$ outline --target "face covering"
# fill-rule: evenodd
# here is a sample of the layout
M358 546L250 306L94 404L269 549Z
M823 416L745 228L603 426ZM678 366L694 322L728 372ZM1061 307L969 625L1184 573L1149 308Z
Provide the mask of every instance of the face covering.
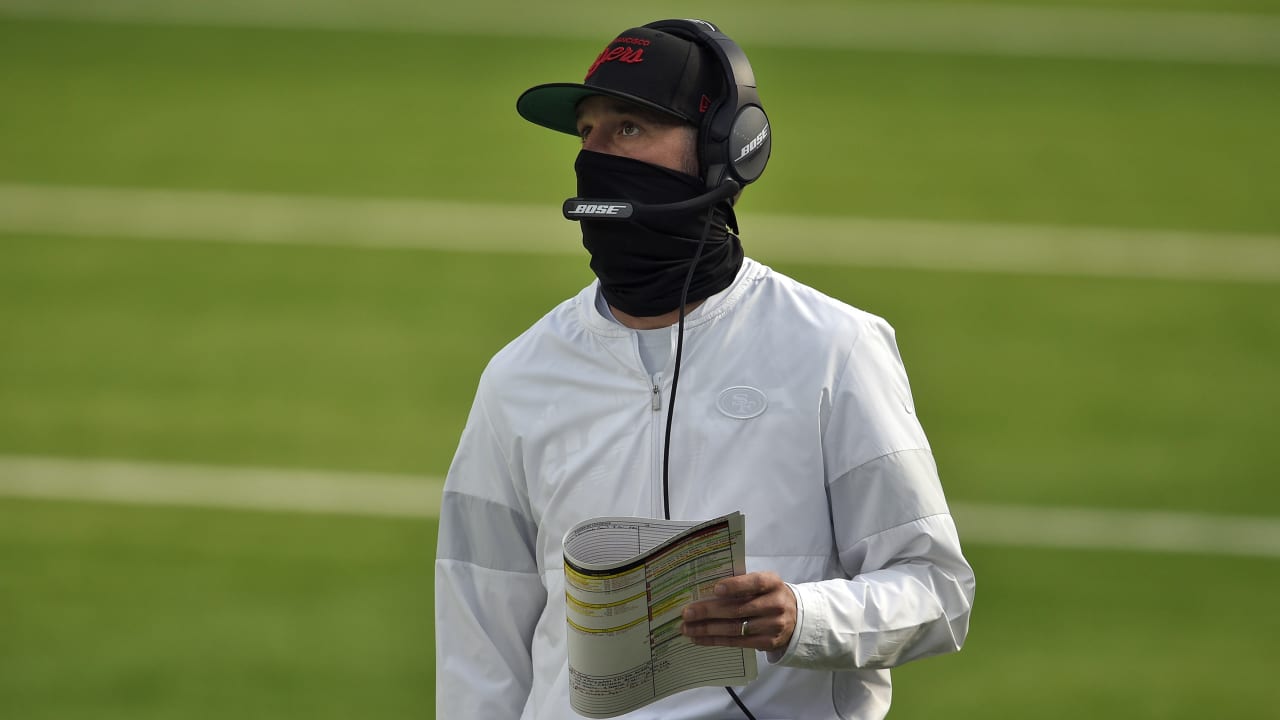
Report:
M602 293L609 305L635 317L655 317L679 308L682 288L707 223L707 212L712 213L707 239L691 281L686 302L700 301L730 286L744 258L739 239L727 229L737 225L730 203L726 200L712 206L625 220L580 220L584 246L591 255L590 267L599 279ZM705 193L702 181L697 177L633 159L583 150L575 161L579 198L622 199L642 204L667 204L691 199Z

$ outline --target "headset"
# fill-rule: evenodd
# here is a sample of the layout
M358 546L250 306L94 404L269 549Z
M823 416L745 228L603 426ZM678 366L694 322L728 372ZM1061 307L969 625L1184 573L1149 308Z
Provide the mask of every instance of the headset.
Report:
M722 70L725 94L708 107L698 128L698 160L707 190L703 195L677 203L648 205L620 199L599 200L576 197L566 200L562 207L562 215L568 220L619 220L638 219L699 207L709 206L731 197L761 176L770 157L772 136L769 121L760 101L754 73L744 52L735 42L709 22L698 19L671 19L653 22L643 26L682 38L708 50Z
M710 22L698 19L672 19L653 22L644 26L688 40L709 51L718 62L725 78L725 95L705 111L699 131L699 160L708 189L714 189L728 179L744 186L755 181L763 173L771 152L771 133L768 119L760 100L754 73L744 51L731 39Z
M710 51L724 76L724 97L711 103L698 127L698 166L702 171L708 191L689 200L659 205L648 205L626 200L600 200L570 197L560 209L565 218L572 220L617 220L638 219L713 205L732 197L763 174L773 147L773 135L755 86L755 73L741 48L708 20L678 19L653 22L644 27L674 35Z

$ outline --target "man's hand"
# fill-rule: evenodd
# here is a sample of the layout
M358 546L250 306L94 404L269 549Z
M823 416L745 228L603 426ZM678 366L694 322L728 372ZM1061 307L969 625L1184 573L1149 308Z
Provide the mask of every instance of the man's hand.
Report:
M797 617L796 599L790 588L774 572L758 572L727 578L718 582L713 589L717 598L690 603L683 611L682 633L698 645L747 647L765 651L780 651L787 647L794 631Z

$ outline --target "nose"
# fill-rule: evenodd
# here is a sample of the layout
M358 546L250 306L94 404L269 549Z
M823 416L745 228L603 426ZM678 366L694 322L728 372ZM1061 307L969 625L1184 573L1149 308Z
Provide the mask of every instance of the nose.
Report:
M592 132L587 135L582 144L583 149L601 153L609 153L609 142L605 133Z

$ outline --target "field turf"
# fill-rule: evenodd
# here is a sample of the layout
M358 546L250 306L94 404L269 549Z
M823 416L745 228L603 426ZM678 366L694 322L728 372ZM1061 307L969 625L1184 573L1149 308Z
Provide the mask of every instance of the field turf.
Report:
M565 255L244 243L6 231L0 216L0 455L443 476L485 359L544 312L591 279L573 227L565 225ZM604 39L238 25L193 25L36 18L0 1L0 195L5 186L111 187L558 206L573 190L574 141L527 125L513 113L518 92L538 82L575 79ZM432 717L434 688L431 579L435 521L0 498L0 718ZM969 271L790 262L763 256L767 263L895 324L917 402L952 501L1280 517L1276 408L1280 408L1280 283ZM769 172L744 198L741 215L748 253L752 213L1250 234L1280 245L1280 65L819 48L764 44L750 51L777 136ZM1280 702L1270 671L1280 665L1280 558L974 544L965 547L979 578L970 644L960 653L897 670L894 718L1265 718ZM1274 1L1077 0L1076 8L1280 13ZM787 13L787 8L756 1L757 13Z

